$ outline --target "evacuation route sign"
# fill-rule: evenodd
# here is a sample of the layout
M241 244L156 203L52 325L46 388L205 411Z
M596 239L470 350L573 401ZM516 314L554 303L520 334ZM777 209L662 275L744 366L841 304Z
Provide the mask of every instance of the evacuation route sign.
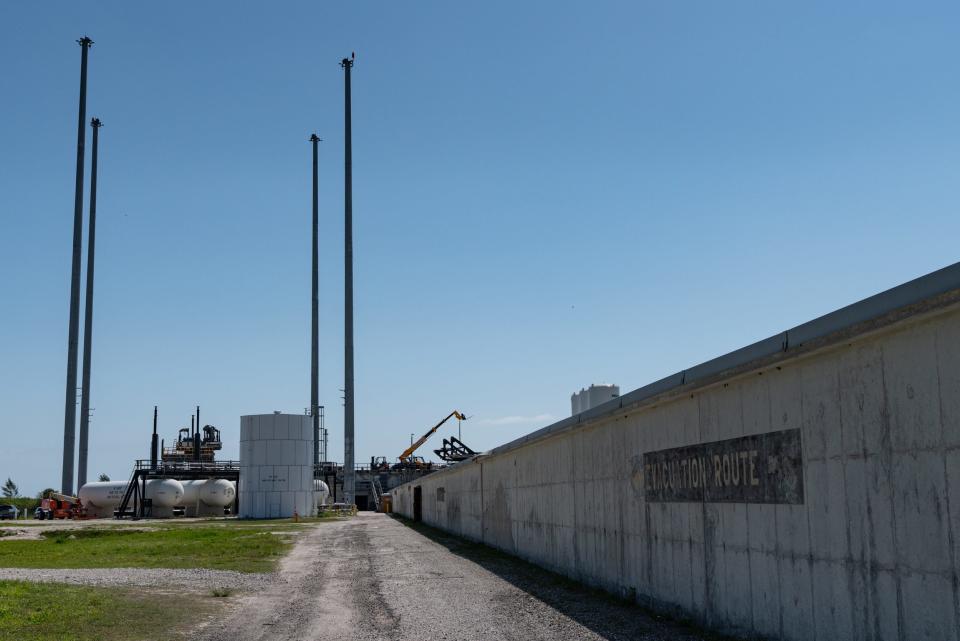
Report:
M646 501L654 502L725 502L803 504L803 467L800 429L793 429L677 448L643 453L643 475Z

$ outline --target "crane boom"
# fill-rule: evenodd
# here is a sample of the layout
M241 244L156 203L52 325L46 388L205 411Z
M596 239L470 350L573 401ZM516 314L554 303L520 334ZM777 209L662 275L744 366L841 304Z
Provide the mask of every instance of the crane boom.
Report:
M412 454L420 447L446 422L451 418L455 417L459 420L466 420L466 416L457 410L453 411L429 430L402 453L399 457L400 463L407 463Z

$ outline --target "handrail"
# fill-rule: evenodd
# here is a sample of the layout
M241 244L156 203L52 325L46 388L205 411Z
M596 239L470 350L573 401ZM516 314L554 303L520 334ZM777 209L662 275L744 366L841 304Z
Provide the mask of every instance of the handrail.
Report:
M223 461L195 461L167 462L159 461L155 469L159 472L168 471L216 471L235 470L240 468L240 461L228 460ZM135 462L135 470L154 470L151 459L142 459Z

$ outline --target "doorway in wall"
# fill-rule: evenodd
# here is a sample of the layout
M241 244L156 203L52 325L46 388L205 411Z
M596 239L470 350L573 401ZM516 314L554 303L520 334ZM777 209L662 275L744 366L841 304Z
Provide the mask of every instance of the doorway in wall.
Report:
M420 522L422 519L422 490L421 486L414 487L413 508L413 518L415 522Z

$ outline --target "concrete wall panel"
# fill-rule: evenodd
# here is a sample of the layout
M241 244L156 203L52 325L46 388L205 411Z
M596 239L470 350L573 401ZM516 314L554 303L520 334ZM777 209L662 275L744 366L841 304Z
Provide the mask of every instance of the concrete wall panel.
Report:
M900 317L879 329L868 326L833 343L684 388L682 374L650 398L606 414L599 412L451 468L417 481L424 491L424 521L486 543L582 581L697 620L722 631L771 639L944 639L960 641L960 317L960 303L947 308ZM643 454L787 430L800 430L804 497L795 503L706 502L647 500ZM412 483L394 490L395 511L412 516ZM444 487L445 506L438 510L436 488Z

